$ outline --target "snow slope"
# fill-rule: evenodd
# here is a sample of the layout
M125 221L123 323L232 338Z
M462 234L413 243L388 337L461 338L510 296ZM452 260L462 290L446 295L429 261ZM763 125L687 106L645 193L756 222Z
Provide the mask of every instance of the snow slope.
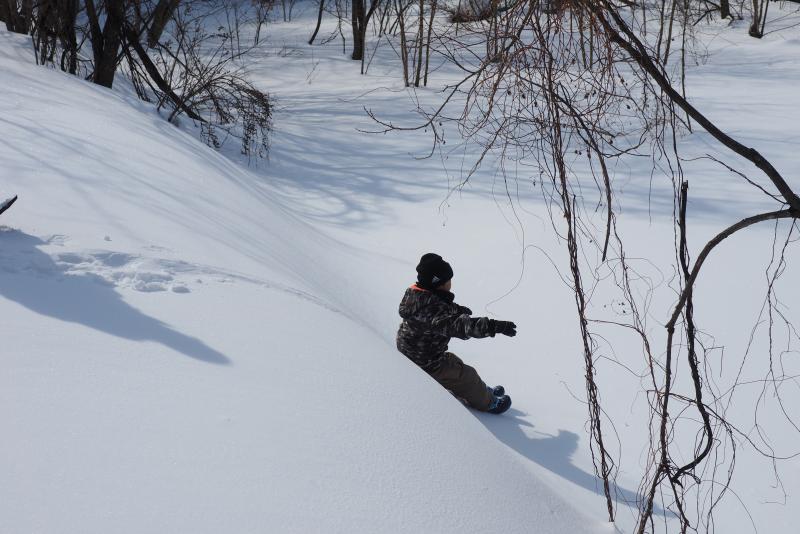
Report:
M479 420L395 351L385 325L395 323L394 311L369 292L369 286L394 285L399 294L405 281L371 269L371 256L306 224L271 185L163 121L150 107L65 75L32 65L24 37L0 32L0 82L6 91L0 107L2 191L19 193L20 201L3 216L0 232L0 328L2 371L0 375L0 532L477 532L605 532L600 520L585 517L545 481L530 475L516 455L502 446Z
M403 89L397 59L385 40L375 52L366 77L341 53L341 42L311 48L304 42L309 22L301 19L294 24L272 26L262 56L249 67L258 84L280 96L282 110L269 167L257 170L278 189L297 214L345 242L371 251L373 266L389 280L410 280L418 254L431 250L442 253L454 265L456 299L478 313L516 321L520 333L516 338L452 343L451 348L479 369L488 382L505 384L514 397L514 407L504 418L476 417L534 473L595 518L604 519L605 504L592 465L586 436L582 353L572 293L559 278L567 272L564 245L555 238L546 199L531 182L536 170L510 169L506 176L491 158L464 188L457 188L478 149L449 130L448 143L429 158L431 140L421 132L363 135L380 128L363 113L365 108L398 126L418 125L417 105L435 109L441 101L441 86L457 81L458 73L438 64L429 89ZM782 408L773 390L760 398L769 361L763 307L773 240L785 237L789 225L753 227L722 244L707 262L696 293L695 313L700 327L715 337L704 337L717 391L726 391L738 378L737 396L727 415L731 422L753 439L764 429L777 456L798 453L796 429L780 415L783 408L796 420L800 394L790 378L800 374L796 346L780 355ZM795 188L799 188L797 112L791 106L798 82L798 13L792 6L772 11L769 27L785 29L762 40L749 38L743 24L713 23L696 27L700 57L689 69L688 91L694 104L726 130L771 159ZM671 182L659 176L652 178L649 158L630 158L617 163L612 177L619 204L617 224L627 243L627 257L652 288L646 326L658 355L662 355L666 321L675 299ZM625 502L634 500L648 459L648 426L646 364L637 335L598 325L601 345L598 362L602 403L615 426L605 428L621 470L617 482L617 528L630 533L637 510ZM690 250L693 257L710 237L745 216L776 208L743 180L706 158L707 153L724 160L766 188L770 186L751 164L728 154L703 131L680 139L685 177L690 183ZM747 445L739 445L731 495L716 509L716 532L796 532L795 501L800 491L800 463L796 458L774 464ZM776 285L787 319L798 325L798 251L796 245L788 247L786 272ZM618 299L601 288L593 291L591 317L615 322L627 314ZM397 304L397 283L384 283L369 289L388 310ZM681 438L685 454L674 461L690 460L695 432L691 427ZM684 367L678 379L685 392L689 374ZM776 348L785 346L785 331L776 335ZM596 208L589 193L587 211ZM729 447L720 456L730 459Z
M390 47L379 47L366 77L341 53L341 43L310 47L304 43L315 14L307 11L291 23L272 25L250 69L256 83L276 96L279 110L270 161L247 170L165 122L144 104L31 64L24 39L0 32L0 78L7 95L0 103L1 196L17 192L21 199L0 221L0 305L3 372L0 385L0 464L0 532L337 532L611 532L586 438L582 356L572 294L555 271L565 265L562 245L553 234L545 200L522 179L509 204L504 177L489 163L462 190L463 159L476 148L450 137L446 149L425 160L431 146L423 133L372 135L366 107L399 124L413 124L416 104L434 105L451 72L436 70L430 90L403 89ZM691 99L721 125L769 156L797 188L797 114L776 103L793 101L798 72L797 29L754 41L740 28L703 26L697 30L709 49L708 63L689 70ZM477 313L517 322L518 337L452 343L451 348L494 384L505 384L515 405L503 418L469 412L394 350L396 307L420 254L430 250L443 254L454 267L456 299ZM697 322L716 336L715 362L739 362L763 297L774 226L751 228L722 245L706 265L696 304ZM618 531L631 532L635 498L647 451L641 351L636 337L608 329L601 352L601 396L615 426L611 435L621 470L617 481ZM674 260L670 245L672 205L657 195L672 185L649 180L649 163L632 160L614 168L614 186L625 195L619 220L631 257L656 286L647 325L657 341L674 295L670 285ZM717 511L717 532L795 532L800 461L780 462L781 485L772 477L771 463L743 446L738 452L734 496ZM690 184L693 252L718 230L765 205L725 170L705 160L684 162ZM778 453L794 453L798 436L762 414ZM794 246L780 288L786 302L797 301L798 252ZM749 400L759 389L749 384L731 415L744 430L755 433ZM723 153L699 132L681 141L687 157ZM599 290L591 301L593 317L613 319L626 311ZM763 343L744 370L745 378L763 379ZM783 360L787 376L800 373L794 352ZM800 401L800 394L783 388L789 410ZM799 325L797 307L783 311ZM719 375L721 389L732 378Z

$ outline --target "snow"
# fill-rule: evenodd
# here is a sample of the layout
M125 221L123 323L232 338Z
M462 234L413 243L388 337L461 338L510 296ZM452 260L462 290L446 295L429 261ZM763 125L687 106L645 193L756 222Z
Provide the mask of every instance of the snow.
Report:
M378 135L364 109L383 110L392 121L413 123L416 98L431 104L440 96L433 87L412 93L402 88L389 48L380 48L365 78L337 43L310 48L305 43L311 12L291 23L273 25L249 70L257 84L274 94L279 105L270 159L250 168L203 145L188 125L175 129L145 103L33 64L26 39L0 31L1 198L19 193L19 201L0 218L0 433L0 532L531 532L554 533L629 532L636 513L634 502L646 456L647 420L640 378L609 362L601 368L601 395L616 425L609 438L618 452L617 525L607 524L601 484L594 477L585 424L582 353L572 294L556 273L566 262L541 195L525 188L508 204L503 177L489 164L460 191L462 153L474 153L475 146L460 145L425 160L431 140L418 132ZM800 39L796 29L756 42L740 28L705 27L710 59L689 74L694 103L775 161L797 189L797 113L775 103L793 102ZM492 384L503 384L515 402L502 417L470 412L394 349L397 305L422 252L438 251L453 265L456 300L480 314L517 322L518 337L452 343L450 347ZM740 359L762 297L773 227L756 227L736 237L709 260L697 298L698 320ZM632 162L615 170L615 183L627 195L621 224L640 267L657 287L647 325L656 333L663 324L671 301L672 251L651 243L672 243L671 208L653 195ZM716 529L727 533L752 532L751 520L768 532L794 532L800 479L798 459L780 463L786 497L769 474L770 463L745 450L737 463L737 496L720 511ZM697 223L694 247L763 202L709 161L686 162ZM635 336L608 330L618 352L604 354L639 372L644 362ZM797 300L797 247L793 247L782 287L787 304ZM682 141L690 154L723 153L701 132ZM600 292L594 305L611 316L625 312ZM790 451L796 436L777 426L780 452ZM752 409L734 413L750 429ZM796 354L787 355L787 371L797 368ZM800 325L797 307L785 311Z
M0 304L3 371L0 387L0 422L4 438L0 447L0 532L284 532L419 531L456 532L496 529L522 533L535 523L551 531L597 532L601 521L587 519L547 484L528 475L477 419L393 349L388 325L395 323L396 303L386 308L358 287L393 284L400 295L407 279L370 274L370 255L316 230L278 202L272 185L168 124L146 106L62 74L33 66L24 55L25 40L2 32L1 84L9 90L3 106L3 189L20 193L20 202L4 216L0 240Z

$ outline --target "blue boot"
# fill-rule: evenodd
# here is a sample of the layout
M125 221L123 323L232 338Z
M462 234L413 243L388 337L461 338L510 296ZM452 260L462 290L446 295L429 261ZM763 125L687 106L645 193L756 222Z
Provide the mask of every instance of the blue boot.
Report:
M495 396L492 401L488 410L489 413L500 414L508 410L511 406L511 398L505 394L500 396Z
M500 385L492 387L488 386L487 385L487 389L490 394L496 397L504 395L505 393L504 387Z

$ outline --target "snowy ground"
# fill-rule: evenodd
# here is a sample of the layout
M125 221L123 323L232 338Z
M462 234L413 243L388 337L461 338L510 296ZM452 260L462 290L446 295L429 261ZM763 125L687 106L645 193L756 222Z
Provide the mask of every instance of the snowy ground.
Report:
M309 13L292 23L273 25L251 69L255 80L280 102L270 161L247 170L165 122L147 105L32 64L23 38L0 32L0 80L7 93L0 105L1 196L18 192L21 200L0 219L0 305L3 373L0 377L0 532L609 532L601 487L594 478L584 425L582 356L572 296L553 269L565 260L540 197L524 190L512 211L501 178L487 168L456 193L465 146L419 161L430 147L424 134L371 135L358 131L374 127L363 108L384 110L392 120L413 122L414 98L436 102L434 88L411 94L403 89L388 49L381 49L365 78L335 44L307 47ZM800 32L792 29L756 42L743 29L706 28L711 55L689 78L695 102L715 120L772 158L798 189L798 114L788 108L800 79ZM422 252L437 251L453 264L456 299L477 313L517 322L517 338L454 342L450 347L492 383L505 384L515 407L501 418L469 411L395 351L396 307ZM698 319L729 351L724 358L741 359L762 295L773 228L753 228L722 247L709 263L697 306ZM718 516L717 532L733 533L759 531L794 532L800 485L800 461L780 463L784 487L775 487L767 462L744 448L733 484L747 511L732 499ZM628 199L621 222L633 257L646 256L661 268L647 271L660 286L648 325L658 332L670 305L671 250L651 247L657 241L671 242L671 208L648 198L649 183L635 167L619 168L614 179ZM620 436L619 531L628 532L636 511L623 503L635 498L645 456L647 414L635 396L642 383L620 366L606 364L600 389ZM760 205L719 168L702 161L687 164L697 244ZM639 372L644 364L635 339L610 331L618 360ZM792 250L782 289L787 305L797 300L797 250ZM700 133L683 141L691 155L717 150ZM797 436L776 425L778 452L792 452ZM623 313L600 295L593 304L598 314ZM742 407L743 427L751 427L752 409ZM788 354L787 372L798 367L795 354ZM786 311L800 325L797 307Z

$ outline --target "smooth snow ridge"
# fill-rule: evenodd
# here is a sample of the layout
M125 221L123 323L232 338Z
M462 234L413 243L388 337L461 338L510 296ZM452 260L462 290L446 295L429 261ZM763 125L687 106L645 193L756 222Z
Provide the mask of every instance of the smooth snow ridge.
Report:
M524 466L519 456L501 444L482 423L394 350L386 327L395 322L394 311L360 291L371 256L315 230L279 204L268 183L164 121L148 106L60 73L31 64L25 38L0 32L2 190L18 193L21 200L3 216L0 243L0 331L2 341L0 391L0 532L118 533L165 532L528 532L573 533L607 531L599 519L588 519Z

